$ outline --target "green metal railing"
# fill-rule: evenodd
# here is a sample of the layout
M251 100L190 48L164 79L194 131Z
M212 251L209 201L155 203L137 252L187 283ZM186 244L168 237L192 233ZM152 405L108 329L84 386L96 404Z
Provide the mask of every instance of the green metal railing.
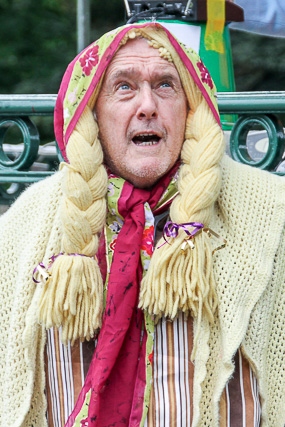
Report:
M54 173L54 167L48 166L56 160L58 164L62 159L54 141L47 145L42 146L39 132L33 120L34 116L52 116L57 95L0 95L0 203L8 203L16 197L21 188L27 184L40 180ZM285 92L221 92L217 94L218 105L224 124L225 132L228 153L237 161L280 174L285 174L285 147L284 126L283 122L285 115ZM9 131L13 127L17 128L22 140L20 144L6 144L6 138ZM11 190L11 185L18 184L18 190ZM235 119L232 124L227 121L228 116ZM39 166L46 162L45 171Z
M222 114L235 114L237 119L232 125L229 138L229 153L236 161L276 173L281 174L285 174L285 165L283 165L285 147L284 126L285 102L285 92L236 92L218 93L217 97L219 109Z
M37 127L31 119L34 116L52 116L54 109L56 99L56 95L0 95L0 183L12 182L17 183L30 183L46 177L52 174L52 171L31 171L30 169L38 157L40 148L40 136ZM22 136L22 141L23 147L16 151L16 145L5 150L5 140L6 134L9 130L13 126L18 128ZM10 149L14 147L14 156Z

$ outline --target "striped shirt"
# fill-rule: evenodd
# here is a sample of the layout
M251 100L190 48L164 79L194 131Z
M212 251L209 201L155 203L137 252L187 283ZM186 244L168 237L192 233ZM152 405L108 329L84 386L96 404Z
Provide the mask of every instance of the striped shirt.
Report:
M156 326L154 350L153 375L153 383L149 413L145 427L187 427L192 425L193 411L192 399L193 393L194 366L191 360L193 337L192 321L181 313L179 318L172 322L168 321L162 321ZM239 349L235 358L235 372L233 377L226 386L220 401L220 427L259 427L261 414L257 381L249 365Z
M150 405L145 427L190 427L193 415L192 406L194 367L190 359L193 341L192 320L182 314L173 322L162 320L157 324L155 331L153 366L153 380ZM63 427L72 410L82 386L95 348L95 342L75 343L74 347L61 345L58 330L52 329L48 333L46 352L46 369L48 410L47 414L49 427ZM220 427L260 427L260 415L261 415L257 382L248 362L244 358L239 350L235 358L235 371L234 375L226 386L220 402Z

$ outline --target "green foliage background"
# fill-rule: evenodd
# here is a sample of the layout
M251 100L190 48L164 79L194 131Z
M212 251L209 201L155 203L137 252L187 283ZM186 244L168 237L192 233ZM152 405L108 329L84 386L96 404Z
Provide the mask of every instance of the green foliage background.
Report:
M0 0L0 93L4 94L25 93L56 93L67 64L74 58L77 52L76 0ZM92 23L91 38L95 39L107 30L124 22L124 5L122 0L96 0L91 3L91 17Z
M0 93L4 94L27 93L56 93L66 66L77 55L76 12L77 4L75 0L0 0ZM285 39L278 39L254 35L232 30L231 34L236 84L236 90L285 90ZM103 33L125 22L124 0L91 0L91 40L95 40Z

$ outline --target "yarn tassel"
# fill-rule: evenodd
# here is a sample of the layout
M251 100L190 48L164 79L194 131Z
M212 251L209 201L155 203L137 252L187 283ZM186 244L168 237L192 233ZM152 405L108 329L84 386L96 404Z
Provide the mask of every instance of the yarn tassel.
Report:
M145 310L159 318L163 316L174 319L180 310L197 318L203 313L211 323L213 322L214 316L217 306L217 299L213 269L212 248L209 238L206 233L202 232L193 239L195 245L195 249L191 249L187 244L186 250L181 250L181 246L185 240L185 233L181 230L178 236L171 240L170 244L163 244L163 239L159 242L153 254L149 269L141 284L139 307Z
M83 256L73 256L66 254L62 254L54 261L50 267L50 277L43 285L42 293L39 304L39 310L38 314L39 320L47 329L53 327L62 328L62 342L66 344L69 340L73 344L75 340L90 340L96 331L101 325L103 301L103 285L99 267L96 260L92 258Z

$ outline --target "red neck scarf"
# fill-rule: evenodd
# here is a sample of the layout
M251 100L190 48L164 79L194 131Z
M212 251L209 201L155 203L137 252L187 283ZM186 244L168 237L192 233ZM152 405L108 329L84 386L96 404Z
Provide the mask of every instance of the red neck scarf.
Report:
M146 335L144 332L144 313L137 308L140 285L143 273L141 261L141 252L145 222L145 203L147 203L155 215L168 208L173 196L162 207L155 209L167 189L177 169L177 165L150 190L136 188L128 182L119 179L123 184L117 206L118 212L124 220L122 227L118 235L108 280L108 289L102 327L86 379L74 409L67 422L65 427L71 427L76 425L84 427L130 426L138 426L141 421L145 387L145 354Z

